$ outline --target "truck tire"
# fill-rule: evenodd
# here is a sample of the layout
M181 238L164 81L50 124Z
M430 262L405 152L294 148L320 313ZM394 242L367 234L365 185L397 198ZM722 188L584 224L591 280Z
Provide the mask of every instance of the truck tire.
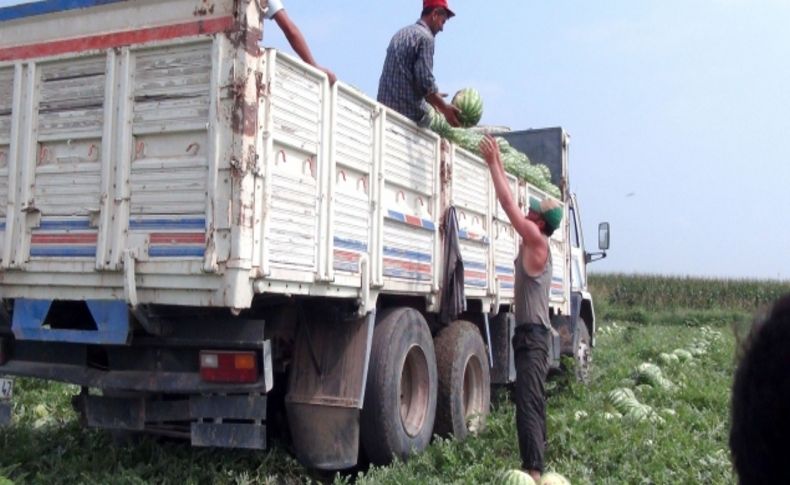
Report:
M439 384L435 433L442 435L451 435L460 440L483 429L490 409L490 368L483 340L477 327L469 321L454 321L439 333L435 340Z
M436 412L437 378L436 361L431 333L423 316L414 309L401 307L386 311L381 317L374 331L364 402L360 420L360 438L367 457L372 464L383 465L390 463L394 457L404 460L412 453L419 453L427 447L431 439Z
M575 333L574 351L573 356L575 363L575 371L576 377L579 382L585 383L589 382L591 364L592 358L589 332L585 322L581 317L577 321L577 329Z

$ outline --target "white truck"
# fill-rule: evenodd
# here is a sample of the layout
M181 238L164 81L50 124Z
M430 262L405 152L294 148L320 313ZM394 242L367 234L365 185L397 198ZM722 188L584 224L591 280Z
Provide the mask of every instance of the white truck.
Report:
M323 73L275 50L262 48L261 0L49 0L0 9L0 375L0 421L10 422L14 375L80 385L74 404L87 426L188 438L195 445L265 449L268 431L288 429L297 458L310 467L337 470L355 465L361 448L370 461L380 464L425 448L435 432L461 438L483 425L489 409L490 385L512 383L513 263L519 241L495 197L485 163L340 81L331 87ZM586 288L585 266L593 257L584 251L577 203L568 190L566 133L560 128L504 133L512 145L550 167L566 208L565 224L550 240L555 265L551 297L553 366L562 353L575 356L584 370L596 328L592 300ZM441 296L451 290L444 246L454 241L463 259L463 308L447 322ZM549 196L511 177L511 189L520 201ZM457 214L457 232L445 231L444 218L451 206ZM601 227L602 248L608 247L608 228Z

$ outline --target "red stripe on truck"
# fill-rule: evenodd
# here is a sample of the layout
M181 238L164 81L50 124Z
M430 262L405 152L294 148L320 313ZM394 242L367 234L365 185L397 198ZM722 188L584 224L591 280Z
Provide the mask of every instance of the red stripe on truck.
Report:
M205 243L205 233L151 233L149 237L150 244L201 244Z
M233 17L228 16L214 19L200 20L195 22L157 27L72 39L4 48L0 49L0 61L16 60L50 56L81 51L106 49L126 45L137 44L183 37L215 33L230 29L234 24Z

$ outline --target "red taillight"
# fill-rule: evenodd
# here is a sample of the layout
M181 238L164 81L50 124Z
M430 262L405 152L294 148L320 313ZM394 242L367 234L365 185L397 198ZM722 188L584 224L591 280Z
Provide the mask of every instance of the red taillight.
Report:
M200 351L200 370L201 380L212 382L224 382L247 383L256 382L258 379L258 364L255 352L211 351Z

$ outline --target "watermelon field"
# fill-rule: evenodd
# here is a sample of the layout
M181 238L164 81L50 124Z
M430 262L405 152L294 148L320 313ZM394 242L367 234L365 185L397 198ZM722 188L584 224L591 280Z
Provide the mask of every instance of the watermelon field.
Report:
M599 275L590 278L600 325L589 384L584 385L559 375L549 383L548 468L563 474L574 484L673 483L735 483L727 446L730 388L735 362L736 342L748 329L754 316L782 294L790 292L790 283L711 280L653 276ZM269 452L247 452L189 448L182 442L142 439L119 445L106 433L81 429L69 399L77 388L17 379L13 426L0 431L0 483L227 484L267 483L282 484L319 482L371 484L496 483L503 472L519 465L514 413L506 388L496 389L487 428L480 436L461 443L437 438L426 452L405 463L332 475L310 474L289 455L285 445L278 443Z

